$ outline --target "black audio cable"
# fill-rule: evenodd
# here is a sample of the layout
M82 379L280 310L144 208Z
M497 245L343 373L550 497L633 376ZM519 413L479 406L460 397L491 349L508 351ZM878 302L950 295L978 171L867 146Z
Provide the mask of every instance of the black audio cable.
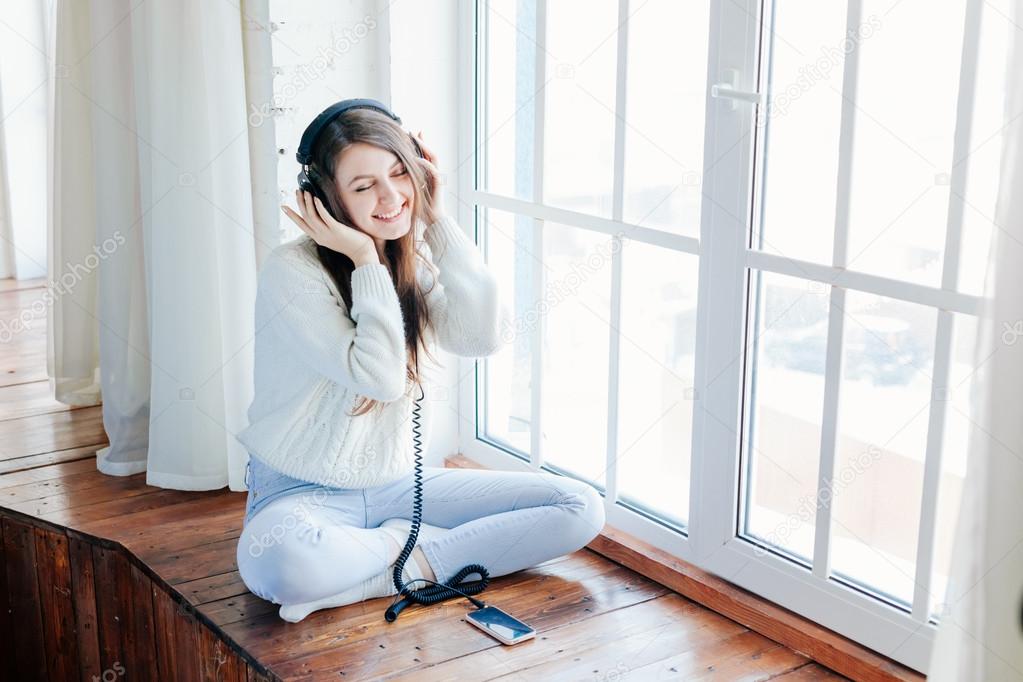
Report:
M487 604L471 596L486 590L489 580L489 572L480 564L470 564L463 567L444 584L424 578L402 581L402 571L415 546L421 522L422 508L422 462L420 425L419 421L421 405L420 401L424 396L422 386L418 384L420 392L413 410L413 437L415 458L413 516L409 537L394 565L393 580L398 593L390 606L385 613L385 620L389 622L396 620L401 611L412 603L431 605L458 596L463 596L470 600L477 608L483 608ZM413 590L407 586L416 581L431 583L430 587L425 587ZM464 579L473 574L479 574L479 580L462 583Z

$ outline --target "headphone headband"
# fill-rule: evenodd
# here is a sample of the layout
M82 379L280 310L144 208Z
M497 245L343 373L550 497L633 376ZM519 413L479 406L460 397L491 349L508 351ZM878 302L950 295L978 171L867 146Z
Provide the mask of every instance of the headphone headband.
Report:
M332 105L318 115L309 125L303 133L296 155L297 161L304 166L309 164L312 159L312 150L313 144L320 132L332 121L346 111L357 108L367 108L376 110L388 116L401 126L401 119L385 105L377 100L366 98L356 98L343 100Z

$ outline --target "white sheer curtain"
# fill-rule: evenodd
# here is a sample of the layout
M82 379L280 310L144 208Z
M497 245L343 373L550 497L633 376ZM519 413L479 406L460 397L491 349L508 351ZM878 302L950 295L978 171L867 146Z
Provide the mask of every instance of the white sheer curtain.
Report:
M83 2L60 0L50 6L55 75L50 114L50 279L66 277L70 286L50 305L50 369L57 399L70 404L93 404L102 398L104 423L111 445L98 453L97 466L108 474L125 475L145 471L148 484L167 488L243 490L247 455L232 435L246 426L246 411L252 396L253 309L257 266L248 137L244 29L259 30L243 19L244 3L177 0Z
M968 465L954 547L950 582L929 669L929 680L1023 680L1023 416L1023 192L1023 39L1021 3L1015 1L1007 86L1005 101L1005 130L995 223L998 227L993 241L986 284L986 310L981 320L975 357L978 365L976 400L973 406Z
M0 278L32 279L46 276L46 164L39 163L46 145L45 116L47 101L48 64L45 33L46 5L38 0L5 0L0 27Z

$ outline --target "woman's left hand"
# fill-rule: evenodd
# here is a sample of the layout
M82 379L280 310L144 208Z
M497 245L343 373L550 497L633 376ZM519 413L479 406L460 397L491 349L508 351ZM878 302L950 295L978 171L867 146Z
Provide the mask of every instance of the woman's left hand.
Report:
M443 180L437 164L437 158L433 150L424 143L421 130L414 136L423 153L425 158L420 158L420 162L428 169L430 193L433 199L432 204L435 213L439 215L444 214L442 195L442 191Z

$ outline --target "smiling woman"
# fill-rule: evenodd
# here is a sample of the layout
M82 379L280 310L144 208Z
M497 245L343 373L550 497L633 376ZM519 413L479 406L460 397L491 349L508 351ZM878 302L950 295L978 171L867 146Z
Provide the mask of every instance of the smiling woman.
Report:
M603 502L593 486L549 473L463 470L426 467L413 473L410 383L420 382L419 350L427 351L431 333L442 349L467 358L491 355L501 346L508 319L494 276L456 222L444 213L437 195L440 177L432 150L405 132L384 110L359 108L344 111L319 128L305 155L306 134L298 154L304 165L297 196L300 212L284 210L306 235L275 248L261 270L256 305L256 395L249 412L250 426L237 436L250 452L251 476L245 529L236 549L239 574L252 592L282 606L279 616L294 623L316 610L397 593L394 575L402 564L404 581L422 578L458 584L468 568L486 567L478 584L485 587L487 577L504 575L577 550L597 536L604 523ZM411 537L408 516L419 515L421 499L422 517Z

